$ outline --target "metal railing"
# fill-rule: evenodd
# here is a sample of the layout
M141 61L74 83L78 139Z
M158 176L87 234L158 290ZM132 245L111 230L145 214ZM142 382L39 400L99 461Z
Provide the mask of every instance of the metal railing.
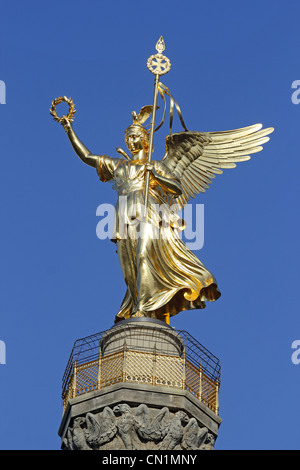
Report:
M218 414L219 408L218 398L220 383L220 364L218 359L186 332L177 330L184 340L185 350L181 356L168 355L146 347L147 351L129 349L125 343L121 350L102 356L100 341L104 332L79 340L74 345L63 379L63 391L62 395L64 410L70 399L95 390L100 390L115 383L127 382L177 388L188 391L215 413Z

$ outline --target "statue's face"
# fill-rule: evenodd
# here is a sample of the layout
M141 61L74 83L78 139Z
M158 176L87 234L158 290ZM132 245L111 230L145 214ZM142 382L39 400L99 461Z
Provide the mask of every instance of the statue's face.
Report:
M126 135L125 140L126 145L133 155L138 154L144 148L143 144L143 140L141 136L142 135L135 134L133 133L129 135Z

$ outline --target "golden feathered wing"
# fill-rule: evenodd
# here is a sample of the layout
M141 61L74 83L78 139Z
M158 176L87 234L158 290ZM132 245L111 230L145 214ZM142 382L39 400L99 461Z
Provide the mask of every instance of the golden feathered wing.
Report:
M216 174L222 174L224 169L236 168L236 163L249 160L251 154L257 153L263 149L262 145L270 140L268 135L275 130L271 127L262 129L262 124L257 124L234 130L215 132L197 132L187 131L171 134L166 137L166 152L162 161L180 181L182 186L183 194L176 199L168 196L168 202L171 204L177 204L180 210L192 198L200 192L205 192L209 187Z

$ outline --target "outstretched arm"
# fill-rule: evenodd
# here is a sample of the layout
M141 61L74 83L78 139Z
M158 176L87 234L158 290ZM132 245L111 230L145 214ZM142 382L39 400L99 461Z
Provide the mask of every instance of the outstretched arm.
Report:
M66 119L62 123L62 124L71 143L76 153L83 162L95 168L98 157L90 152L80 140L73 129L70 121Z

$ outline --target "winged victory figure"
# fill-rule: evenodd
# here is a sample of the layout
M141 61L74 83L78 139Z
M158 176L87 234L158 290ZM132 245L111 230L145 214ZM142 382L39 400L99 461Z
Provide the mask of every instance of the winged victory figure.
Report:
M269 140L268 136L274 129L270 127L263 129L261 123L239 129L220 132L195 132L186 130L178 133L171 133L165 139L166 151L161 161L148 162L149 142L149 132L143 124L153 110L151 106L142 107L140 114L132 112L133 122L125 131L125 141L130 155L121 149L116 150L123 156L116 158L92 153L77 137L70 120L62 119L62 124L75 151L83 162L96 169L101 182L113 182L118 196L115 215L115 226L111 240L116 244L118 257L126 285L126 293L114 322L133 317L149 317L162 320L169 324L169 318L184 310L204 308L207 301L215 301L221 296L215 277L186 245L178 235L184 228L178 213L191 199L201 192L205 192L217 174L221 174L224 169L234 168L238 162L243 162L250 159L250 155L262 150L262 145ZM145 222L145 179L149 171L150 181Z

